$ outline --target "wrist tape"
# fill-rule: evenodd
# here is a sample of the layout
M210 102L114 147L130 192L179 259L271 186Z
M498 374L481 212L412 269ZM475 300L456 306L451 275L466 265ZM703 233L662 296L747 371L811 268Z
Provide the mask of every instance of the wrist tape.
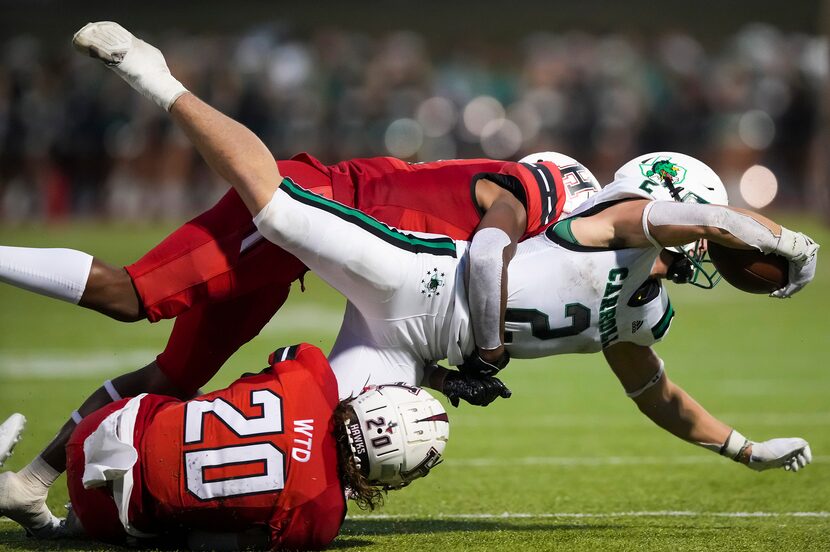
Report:
M728 457L735 461L741 462L740 461L742 454L747 447L752 443L736 430L733 429L719 451L720 455Z

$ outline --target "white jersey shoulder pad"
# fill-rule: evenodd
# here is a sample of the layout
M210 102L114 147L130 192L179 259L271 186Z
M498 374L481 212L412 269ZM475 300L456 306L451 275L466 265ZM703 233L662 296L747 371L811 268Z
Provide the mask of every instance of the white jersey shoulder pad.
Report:
M628 181L626 182L613 182L597 193L587 199L572 212L571 216L576 216L600 204L627 199L644 199L653 200L654 198L648 191L638 186L633 182Z

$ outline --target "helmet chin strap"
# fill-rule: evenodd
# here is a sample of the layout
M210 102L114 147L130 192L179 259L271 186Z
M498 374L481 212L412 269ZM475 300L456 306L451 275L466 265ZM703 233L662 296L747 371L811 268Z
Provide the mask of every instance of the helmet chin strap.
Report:
M667 175L663 175L663 181L668 189L671 196L678 202L682 202L680 195L680 190L674 187L673 181L671 177Z

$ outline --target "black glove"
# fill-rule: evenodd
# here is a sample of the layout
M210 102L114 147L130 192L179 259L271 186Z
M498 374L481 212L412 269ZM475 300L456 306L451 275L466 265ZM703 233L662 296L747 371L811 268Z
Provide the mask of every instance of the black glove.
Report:
M494 376L509 363L510 357L506 349L501 358L492 363L482 359L478 352L466 359L463 364L459 366L459 370L465 375L476 378Z
M460 399L476 406L487 406L499 397L508 398L513 394L500 379L493 377L487 377L477 378L454 371L449 371L445 377L442 391L454 407L458 407Z

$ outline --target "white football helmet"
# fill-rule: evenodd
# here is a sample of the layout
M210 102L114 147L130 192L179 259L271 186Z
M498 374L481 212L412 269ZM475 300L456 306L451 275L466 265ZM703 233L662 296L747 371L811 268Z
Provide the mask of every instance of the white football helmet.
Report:
M349 420L346 424L347 433L358 468L365 474L371 484L392 488L405 486L415 479L425 476L431 469L442 461L442 454L449 436L449 423L448 416L443 406L424 389L401 384L370 386L349 403L355 413L356 419Z
M526 163L549 162L558 166L562 175L566 198L560 218L566 218L582 203L594 194L601 190L599 183L590 170L576 160L564 154L556 152L538 152L526 156L519 160L519 163Z
M710 167L696 158L678 152L656 152L642 155L624 164L615 174L614 180L609 186L624 184L641 190L643 196L659 200L702 203L707 204L728 205L728 198L726 190L720 178ZM679 283L690 283L699 287L711 288L719 282L720 276L712 264L699 241L669 249L683 255L688 261L686 267L678 266L679 271L669 276L672 280Z

